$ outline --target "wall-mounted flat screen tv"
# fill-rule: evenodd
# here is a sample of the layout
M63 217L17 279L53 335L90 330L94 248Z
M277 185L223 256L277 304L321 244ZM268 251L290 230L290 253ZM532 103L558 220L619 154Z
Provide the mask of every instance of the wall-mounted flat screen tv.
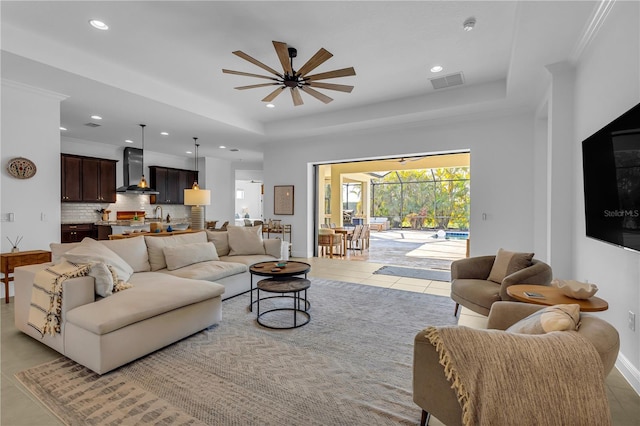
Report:
M586 235L593 238L632 250L640 252L640 103L582 142L586 227Z

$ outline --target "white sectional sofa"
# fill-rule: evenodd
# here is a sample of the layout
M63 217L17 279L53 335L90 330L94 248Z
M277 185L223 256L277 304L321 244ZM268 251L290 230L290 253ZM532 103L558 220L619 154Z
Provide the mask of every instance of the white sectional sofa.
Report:
M250 291L252 281L247 266L257 262L281 259L284 252L281 239L262 240L256 228L231 227L227 232L204 231L196 233L171 236L142 236L119 240L97 242L89 239L81 243L51 244L52 263L15 268L15 323L17 328L66 356L98 373L102 374L219 322L222 315L222 300ZM42 336L38 330L28 324L33 282L38 272L66 259L79 264L84 259L95 261L95 253L102 253L105 247L118 258L111 263L123 261L133 273L126 279L133 287L102 297L96 295L98 281L92 276L72 278L63 282L62 320L59 334Z

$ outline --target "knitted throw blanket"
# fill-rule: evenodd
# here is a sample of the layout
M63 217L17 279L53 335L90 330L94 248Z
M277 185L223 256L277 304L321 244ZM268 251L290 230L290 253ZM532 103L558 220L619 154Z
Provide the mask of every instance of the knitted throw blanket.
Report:
M609 406L605 391L603 366L600 357L591 343L576 332L562 331L539 335L516 334L497 330L480 330L460 326L456 327L428 327L425 336L436 348L447 379L456 391L463 415L462 425L507 425L516 424L520 426L557 425L569 426L600 425L611 425Z
M38 331L43 337L47 333L53 335L61 332L62 312L62 299L63 295L62 284L66 279L88 275L90 268L90 264L85 264L81 265L66 261L51 266L44 270L37 272L33 282L31 301L28 319L28 325Z

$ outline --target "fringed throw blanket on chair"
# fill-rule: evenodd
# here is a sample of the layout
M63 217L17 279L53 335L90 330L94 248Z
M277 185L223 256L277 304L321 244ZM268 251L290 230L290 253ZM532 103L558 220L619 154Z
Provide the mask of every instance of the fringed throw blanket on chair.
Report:
M456 392L462 409L464 425L561 425L566 426L611 425L608 401L605 393L604 372L600 357L591 343L574 331L562 331L539 335L524 335L495 330L480 330L463 327L428 327L424 336L435 346L447 378Z
M43 337L47 333L53 335L60 332L61 323L62 291L62 284L66 279L89 275L90 264L81 265L65 261L38 272L35 277L32 290L31 303L29 313L28 324L39 332Z

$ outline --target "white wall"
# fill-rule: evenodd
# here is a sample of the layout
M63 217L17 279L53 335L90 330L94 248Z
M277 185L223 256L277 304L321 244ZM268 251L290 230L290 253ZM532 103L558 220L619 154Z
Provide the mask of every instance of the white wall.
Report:
M265 187L264 200L265 217L269 217L273 207L273 185L295 184L294 215L271 217L293 225L293 256L307 257L313 253L313 192L312 163L418 153L444 152L471 149L471 212L470 225L472 254L493 253L500 247L526 251L532 250L534 240L533 235L533 163L534 147L533 112L491 118L485 117L445 124L435 122L394 130L373 129L369 132L347 133L286 142L274 143L265 151L264 170ZM486 212L486 221L481 218Z
M204 175L200 179L206 189L211 190L211 205L205 208L205 220L210 221L215 220L219 221L217 228L225 221L229 221L230 225L234 223L235 196L235 182L234 171L229 161L206 157L200 164L199 169L204 171Z
M11 245L7 240L7 236L13 241L18 236L24 236L19 246L20 251L43 249L48 251L50 242L59 239L60 231L60 163L59 159L60 145L60 102L64 96L3 80L1 90L1 144L0 161L3 166L0 175L1 196L0 212L4 221L8 213L14 213L14 222L0 222L1 252L11 251ZM8 174L5 166L10 159L15 157L26 157L36 164L37 172L32 179L16 179ZM2 286L2 297L4 297L4 286Z
M574 185L573 190L575 210L573 210L575 262L573 270L575 278L596 283L600 289L597 295L608 301L610 309L598 315L610 322L620 332L621 344L619 360L616 365L639 393L640 391L640 325L637 320L640 315L640 253L630 252L614 246L585 237L584 202L582 179L581 141L604 126L640 101L640 35L638 23L640 19L639 2L616 2L600 30L580 58L576 68L575 95ZM636 332L631 331L626 324L629 310L636 313Z

